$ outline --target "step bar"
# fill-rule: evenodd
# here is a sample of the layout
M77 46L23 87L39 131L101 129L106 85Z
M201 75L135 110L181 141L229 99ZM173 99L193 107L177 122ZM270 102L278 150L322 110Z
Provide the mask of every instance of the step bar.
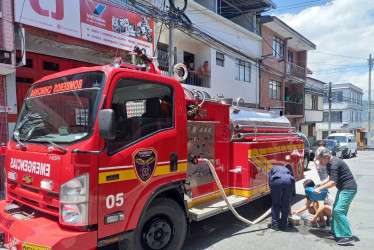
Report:
M196 206L189 209L189 219L193 221L199 221L212 216L226 211L229 210L229 209L226 203L223 198L219 198L214 200L213 200ZM233 207L237 207L249 203L249 198L233 195L228 195L227 198L230 203Z

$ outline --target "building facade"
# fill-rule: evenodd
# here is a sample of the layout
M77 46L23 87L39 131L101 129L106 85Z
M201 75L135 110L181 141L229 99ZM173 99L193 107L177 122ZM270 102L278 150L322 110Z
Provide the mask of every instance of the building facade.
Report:
M183 86L189 89L195 89L209 93L212 97L217 95L232 98L235 102L238 97L242 97L247 107L259 108L259 101L260 85L259 60L262 54L261 44L262 38L259 33L256 16L275 6L271 1L263 0L254 2L246 1L239 1L229 4L225 1L207 0L189 1L185 12L191 21L190 31L186 32L175 29L175 38L174 58L176 63L184 63L187 67L192 61L195 72L187 80L182 82ZM168 56L167 52L170 38L168 28L160 34L158 49L158 63L167 75L168 62L163 55ZM197 72L199 67L203 65L206 60L208 64L209 74L200 80ZM182 9L184 1L176 0L176 6ZM161 30L162 22L157 22L156 30Z
M323 121L324 103L323 102L324 95L324 91L326 83L310 77L308 77L305 86L305 117L304 122L299 126L301 127L300 131L306 135L311 143L315 142L316 136L316 123Z
M11 83L15 77L16 65L16 56L14 52L14 38L13 15L13 8L11 0L2 0L0 3L0 143L6 143L9 137L8 121L12 121L16 115L17 111L16 107L11 100L15 90L13 85ZM4 190L5 177L3 173L4 162L4 158L0 155L0 191Z
M332 84L331 93L332 93L331 116L331 133L351 133L356 136L358 130L362 127L362 115L363 109L362 102L363 90L360 88L350 83L345 83L343 84ZM328 99L326 95L324 97L324 103L323 122L317 124L317 139L323 139L327 137L329 133L328 128L328 120L329 108Z
M307 59L307 51L316 49L315 45L275 16L263 16L261 19L261 33L263 38L262 45L261 81L260 90L260 107L266 110L277 110L286 116L297 129L300 129L300 124L304 122L304 106L305 100L304 95L304 88L306 81Z

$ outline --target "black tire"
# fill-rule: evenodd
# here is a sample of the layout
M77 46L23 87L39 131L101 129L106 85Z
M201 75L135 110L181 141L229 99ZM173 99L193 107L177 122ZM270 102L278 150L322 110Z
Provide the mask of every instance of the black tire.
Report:
M135 229L133 238L123 241L119 243L119 249L149 250L158 249L177 250L182 248L186 236L187 228L187 219L185 213L179 204L174 200L167 198L158 198L153 201L147 210L143 219L139 227Z
M307 155L304 159L304 171L308 169L309 159L309 158Z
M355 152L353 156L356 157L357 157L357 150L355 150Z
M347 159L351 158L351 151L348 151L347 158Z

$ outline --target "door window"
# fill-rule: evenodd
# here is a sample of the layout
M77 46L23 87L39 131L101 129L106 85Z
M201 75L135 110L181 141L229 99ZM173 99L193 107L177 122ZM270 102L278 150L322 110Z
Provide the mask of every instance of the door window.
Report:
M163 84L136 79L123 78L119 80L114 91L111 106L115 114L116 134L116 138L109 143L109 154L112 154L127 146L131 145L135 142L164 130L169 129L174 127L173 104L174 100L172 88Z

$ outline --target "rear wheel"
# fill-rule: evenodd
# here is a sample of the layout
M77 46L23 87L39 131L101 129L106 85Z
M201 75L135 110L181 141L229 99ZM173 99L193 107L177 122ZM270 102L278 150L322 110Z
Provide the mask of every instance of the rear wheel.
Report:
M353 155L355 158L357 155L357 151L356 149Z
M159 198L154 200L148 209L139 227L135 231L133 238L119 243L119 249L144 249L148 250L159 249L168 249L172 250L177 249L181 249L183 245L187 230L187 222L185 213L179 204L173 200L168 198Z

